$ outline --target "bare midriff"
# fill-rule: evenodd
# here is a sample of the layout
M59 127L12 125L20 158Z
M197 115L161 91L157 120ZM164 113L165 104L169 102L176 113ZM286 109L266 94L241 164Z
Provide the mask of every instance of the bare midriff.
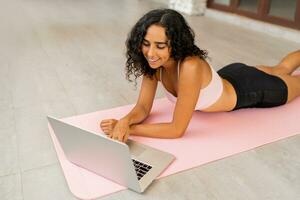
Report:
M231 83L224 79L222 79L223 85L223 91L219 99L214 104L207 108L201 111L206 112L218 112L229 111L233 110L236 104L237 100L237 96L234 88Z

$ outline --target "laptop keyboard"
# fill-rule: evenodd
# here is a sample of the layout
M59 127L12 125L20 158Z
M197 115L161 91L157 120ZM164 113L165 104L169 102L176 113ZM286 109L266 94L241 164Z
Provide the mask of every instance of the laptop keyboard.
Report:
M153 166L151 166L141 162L134 159L132 159L133 163L135 167L135 170L139 181L152 167Z

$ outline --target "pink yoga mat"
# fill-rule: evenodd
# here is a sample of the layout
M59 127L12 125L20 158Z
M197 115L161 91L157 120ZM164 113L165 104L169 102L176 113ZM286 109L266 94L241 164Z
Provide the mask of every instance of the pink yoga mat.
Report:
M170 153L174 155L176 159L159 177L163 177L232 155L272 142L295 135L300 133L300 123L296 123L300 118L300 97L289 104L274 108L260 109L243 109L232 112L206 113L195 111L186 133L182 138L176 139L159 139L140 137L130 137L132 139ZM81 199L93 199L122 190L126 188L79 167L75 166L66 159L58 142L50 126L49 128L56 151L64 174L71 192L77 197ZM129 105L67 118L64 121L74 125L100 134L99 122L103 119L108 118L114 118L118 119L126 114L134 105ZM165 98L155 100L150 117L143 123L167 122L171 121L174 105ZM196 153L197 151L197 156L190 157Z

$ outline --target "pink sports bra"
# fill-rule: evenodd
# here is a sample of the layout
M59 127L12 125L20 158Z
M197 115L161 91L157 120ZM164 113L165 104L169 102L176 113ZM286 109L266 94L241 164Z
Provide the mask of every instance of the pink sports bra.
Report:
M212 74L212 78L210 82L206 87L201 89L198 99L195 109L196 110L203 110L209 107L217 101L221 95L223 91L223 85L222 81L220 77L212 67L210 65L210 67ZM172 102L176 104L177 98L165 88L162 82L162 68L160 68L160 77L161 83L164 89L166 97ZM179 69L180 63L179 61L177 66L178 78L179 76Z

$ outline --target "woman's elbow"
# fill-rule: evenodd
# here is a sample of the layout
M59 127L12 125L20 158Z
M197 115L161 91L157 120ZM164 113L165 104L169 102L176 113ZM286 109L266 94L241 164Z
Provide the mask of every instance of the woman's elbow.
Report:
M172 133L171 138L173 138L174 139L183 137L183 135L184 135L187 128L187 127L180 126L178 123L177 125L173 122L172 124L171 122L171 127L172 131L171 131Z
M187 129L176 129L174 132L174 136L173 134L174 138L173 136L174 139L183 137L185 133L185 130Z

